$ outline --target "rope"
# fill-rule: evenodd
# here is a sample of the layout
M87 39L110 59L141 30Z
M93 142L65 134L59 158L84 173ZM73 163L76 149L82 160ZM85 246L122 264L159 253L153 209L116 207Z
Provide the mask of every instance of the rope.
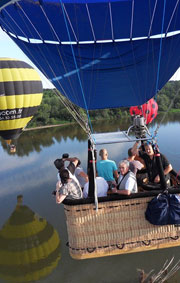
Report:
M162 50L162 41L163 35L162 37L163 33L164 25L165 14L166 4L166 0L164 0L163 15L162 23L161 32L160 48L159 52L158 65L157 76L156 85L155 94L157 94L158 88L159 79L160 67L161 60Z
M74 106L68 99L66 101L67 96L65 91L60 83L59 84L64 92L65 97L60 95L60 94L57 89L52 91L56 94L63 104L67 109L76 121L86 133L90 133L88 132L90 131L87 123L81 116L83 116L78 113ZM23 21L25 16L28 21L33 27L42 41L43 43L43 40L40 35L38 31L28 17L19 3L17 4L22 13L23 13L24 18L20 13L19 14ZM52 25L41 5L40 6L41 10L45 17L50 27L51 27L52 33L57 39L60 45L60 41L52 26ZM55 77L56 75L51 67L51 66L46 58L44 58L44 59L54 75ZM38 61L36 61L33 55L28 51L31 55L36 63L37 67L38 65L40 70L41 69L41 65L40 67ZM63 64L63 62L60 52L59 55ZM39 47L39 52L41 52L41 50ZM23 35L27 38L26 34ZM26 22L23 23L26 25ZM72 84L69 81L70 85ZM17 23L16 25L18 26ZM24 46L26 47L25 44ZM65 66L64 67L66 70ZM50 57L50 54L49 55ZM72 89L72 86L71 87ZM73 89L72 90L73 92Z
M170 235L169 237L153 238L148 240L134 241L130 242L118 243L102 246L93 247L81 248L75 248L71 246L70 245L68 241L66 244L66 245L69 249L79 251L86 251L90 253L91 253L97 249L112 248L110 247L117 249L124 249L125 246L131 245L138 244L138 246L144 245L145 246L150 246L154 243L152 242L167 240L171 240L175 241L179 240L179 236L171 237Z
M75 66L75 67L77 71L78 67L74 51L73 47L69 30L65 14L65 10L63 4L62 5L62 0L59 0L61 5L62 10L65 23L68 36L71 48L72 53ZM84 102L84 104L85 106L88 119L91 130L91 131L93 134L93 130L89 114L87 104L85 98L85 96L81 80L79 72L77 72L77 74L79 82L82 95Z
M179 88L176 93L176 94L172 100L167 110L164 114L160 122L157 126L156 131L155 129L153 138L155 138L157 135L158 129L159 131L160 126L167 114L171 108L173 104L175 99L178 95L180 92L180 88Z
M96 213L98 210L98 203L97 190L96 175L95 159L94 152L94 144L92 140L91 139L92 149L92 159L93 163L92 161L94 176L94 193L95 203Z
M83 118L83 116L80 116L80 115L76 110L71 102L68 101L70 100L67 100L61 95L57 89L52 90L54 91L54 92L58 97L62 103L67 109L76 121L87 134L89 134L90 129L89 128L86 122Z

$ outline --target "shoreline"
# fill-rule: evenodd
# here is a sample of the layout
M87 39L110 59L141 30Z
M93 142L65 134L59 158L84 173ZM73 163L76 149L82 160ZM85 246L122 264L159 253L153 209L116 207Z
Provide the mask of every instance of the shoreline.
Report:
M68 122L66 123L51 125L40 126L31 128L26 128L22 131L40 130L41 129L56 127L60 127L68 125L74 124L77 122ZM180 113L180 109L175 109L174 111L174 109L170 111L167 113L170 114ZM159 114L164 114L165 112L163 111L159 111L158 115ZM104 119L99 119L102 120L106 120ZM121 118L125 118L127 117L123 117Z
M42 129L55 127L59 127L68 125L73 124L73 122L69 123L71 122L67 123L61 124L51 125L40 126L32 128L26 128L22 131L26 131L37 130Z

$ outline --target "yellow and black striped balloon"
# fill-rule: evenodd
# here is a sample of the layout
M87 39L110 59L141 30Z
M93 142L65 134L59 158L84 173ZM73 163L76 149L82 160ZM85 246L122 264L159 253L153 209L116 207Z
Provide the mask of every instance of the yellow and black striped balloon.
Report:
M0 278L4 279L10 282L24 282L22 283L36 281L46 277L56 268L61 257L60 239L58 234L51 224L46 221L46 219L40 217L27 206L22 204L22 196L18 196L18 202L15 209L0 231Z
M31 120L33 116L37 111L38 107L41 103L43 94L42 83L38 72L25 62L16 59L6 58L0 58L0 135L6 140L14 139L18 137L26 125Z

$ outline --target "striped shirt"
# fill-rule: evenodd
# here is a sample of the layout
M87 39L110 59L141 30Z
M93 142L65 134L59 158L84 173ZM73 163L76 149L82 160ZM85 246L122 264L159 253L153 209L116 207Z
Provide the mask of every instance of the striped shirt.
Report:
M79 185L72 179L71 178L68 182L68 183L65 184L60 187L59 193L63 195L66 195L66 198L69 199L79 199L83 197L83 194L81 189Z

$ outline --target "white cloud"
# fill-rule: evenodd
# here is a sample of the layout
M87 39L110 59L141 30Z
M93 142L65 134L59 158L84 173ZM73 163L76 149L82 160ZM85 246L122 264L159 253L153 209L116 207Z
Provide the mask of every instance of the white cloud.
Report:
M13 159L11 155L10 156L7 154L3 154L5 155L1 156L1 164L3 164L3 166L1 166L1 172L5 172L4 171L16 169L18 165L18 168L23 168L27 165L29 165L37 161L38 157L39 159L38 155L34 154L29 156L28 159L19 157L17 156L13 156Z

